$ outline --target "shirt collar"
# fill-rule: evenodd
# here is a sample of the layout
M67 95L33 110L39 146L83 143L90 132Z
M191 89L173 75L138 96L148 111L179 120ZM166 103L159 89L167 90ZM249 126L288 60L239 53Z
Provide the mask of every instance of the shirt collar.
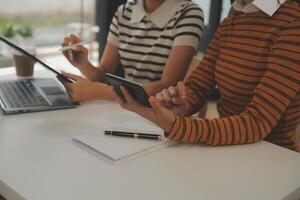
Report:
M148 15L150 19L154 24L160 28L164 27L171 20L173 16L179 8L183 1L184 0L165 0L155 11L150 14L147 13L144 8L144 0L137 0L137 2L133 7L132 12L131 23L137 23L141 21L144 17Z
M281 5L279 4L277 0L254 0L252 3L246 6L241 5L238 1L235 1L233 4L233 8L236 10L241 11L245 13L249 13L256 12L260 10L264 12L270 16L274 16L272 15L278 10ZM285 2L287 0L280 0L281 4Z

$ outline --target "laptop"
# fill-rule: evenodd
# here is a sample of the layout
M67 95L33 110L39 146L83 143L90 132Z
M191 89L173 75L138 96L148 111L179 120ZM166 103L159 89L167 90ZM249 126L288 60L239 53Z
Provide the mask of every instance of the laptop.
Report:
M74 108L80 105L71 101L68 95L60 84L55 80L51 78L35 78L33 79L24 79L4 80L0 80L0 107L3 114L14 114L32 112L54 110L61 109ZM47 69L51 71L63 79L71 83L74 82L60 73L23 49L1 36L0 37L0 41L1 41L33 60L39 63Z

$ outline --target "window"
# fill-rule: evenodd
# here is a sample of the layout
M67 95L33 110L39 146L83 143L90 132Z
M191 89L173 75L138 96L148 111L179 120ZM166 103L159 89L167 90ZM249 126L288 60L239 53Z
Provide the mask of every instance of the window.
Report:
M207 26L209 21L210 11L210 6L211 2L206 0L194 0L194 2L196 2L202 10L203 10L204 14L205 25Z
M56 45L60 44L65 34L79 28L78 23L83 22L87 24L94 24L95 0L50 0L52 1L44 0L35 1L29 0L1 0L0 13L0 30L8 24L19 25L26 25L32 27L34 31L34 36L37 46L43 46ZM84 10L82 19L82 14L81 10L82 6L83 5Z
M221 21L223 21L223 19L227 17L228 14L231 7L231 1L229 0L223 0L222 10L221 17Z
M22 46L26 43L24 38L19 30L23 29L24 30L32 30L33 34L33 39L31 39L36 47L39 56L59 56L62 54L57 50L63 40L64 36L71 33L76 33L80 35L84 41L94 41L98 30L94 25L95 23L95 8L96 0L41 0L37 1L27 0L0 0L0 34L6 36L7 36L7 30L15 30L16 36L7 38ZM6 45L0 43L0 67L12 66L12 62L10 54ZM91 50L97 50L98 44L94 43L89 46Z
M199 50L199 54L202 54L206 49L209 43L212 38L215 31L216 31L217 27L219 24L227 15L231 5L231 1L229 0L213 0L209 1L205 0L192 0L195 2L201 7L204 13L205 27L204 34L201 41Z
M202 9L204 13L205 21L205 25L207 26L209 22L209 18L211 13L210 9L211 7L211 1L213 1L214 0L207 1L209 0L194 0ZM221 21L226 17L231 6L231 1L229 0L223 0L222 3L221 20Z

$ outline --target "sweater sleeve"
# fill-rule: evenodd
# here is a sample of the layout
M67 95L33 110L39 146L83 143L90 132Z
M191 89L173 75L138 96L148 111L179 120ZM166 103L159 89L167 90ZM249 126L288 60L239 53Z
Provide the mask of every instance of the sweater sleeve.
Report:
M267 62L267 68L265 73L255 90L254 94L251 101L243 112L238 115L231 116L222 118L198 120L186 117L177 117L172 129L168 135L168 137L174 140L191 143L197 143L199 142L211 145L222 145L239 144L254 143L264 138L272 131L290 103L300 91L300 20L296 20L288 25L280 34L278 38L272 47ZM189 86L193 88L193 92L189 96L193 97L192 105L196 105L197 100L203 102L202 98L208 91L209 86L213 84L203 84L203 79L198 68L194 74L198 74L190 77ZM209 69L209 74L213 74L213 69ZM205 60L205 62L211 63L212 61ZM212 82L211 76L207 79ZM216 50L212 51L215 55Z
M214 79L214 73L215 65L218 59L219 55L219 31L217 30L214 36L207 49L204 57L197 67L196 67L188 77L186 81L187 93L187 97L190 109L188 115L198 112L205 103L211 94L216 85Z

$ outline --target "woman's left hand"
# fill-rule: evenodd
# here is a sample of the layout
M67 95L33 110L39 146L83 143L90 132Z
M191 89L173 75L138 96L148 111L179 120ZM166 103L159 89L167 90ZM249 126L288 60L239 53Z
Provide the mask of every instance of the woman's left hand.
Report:
M117 98L118 101L122 108L134 112L151 121L157 125L161 128L166 132L170 132L174 123L176 116L171 110L161 105L160 101L154 97L150 97L149 100L151 107L146 107L142 105L135 100L133 98L126 89L122 86L121 85L121 89L124 95L124 99L120 97L116 94Z

